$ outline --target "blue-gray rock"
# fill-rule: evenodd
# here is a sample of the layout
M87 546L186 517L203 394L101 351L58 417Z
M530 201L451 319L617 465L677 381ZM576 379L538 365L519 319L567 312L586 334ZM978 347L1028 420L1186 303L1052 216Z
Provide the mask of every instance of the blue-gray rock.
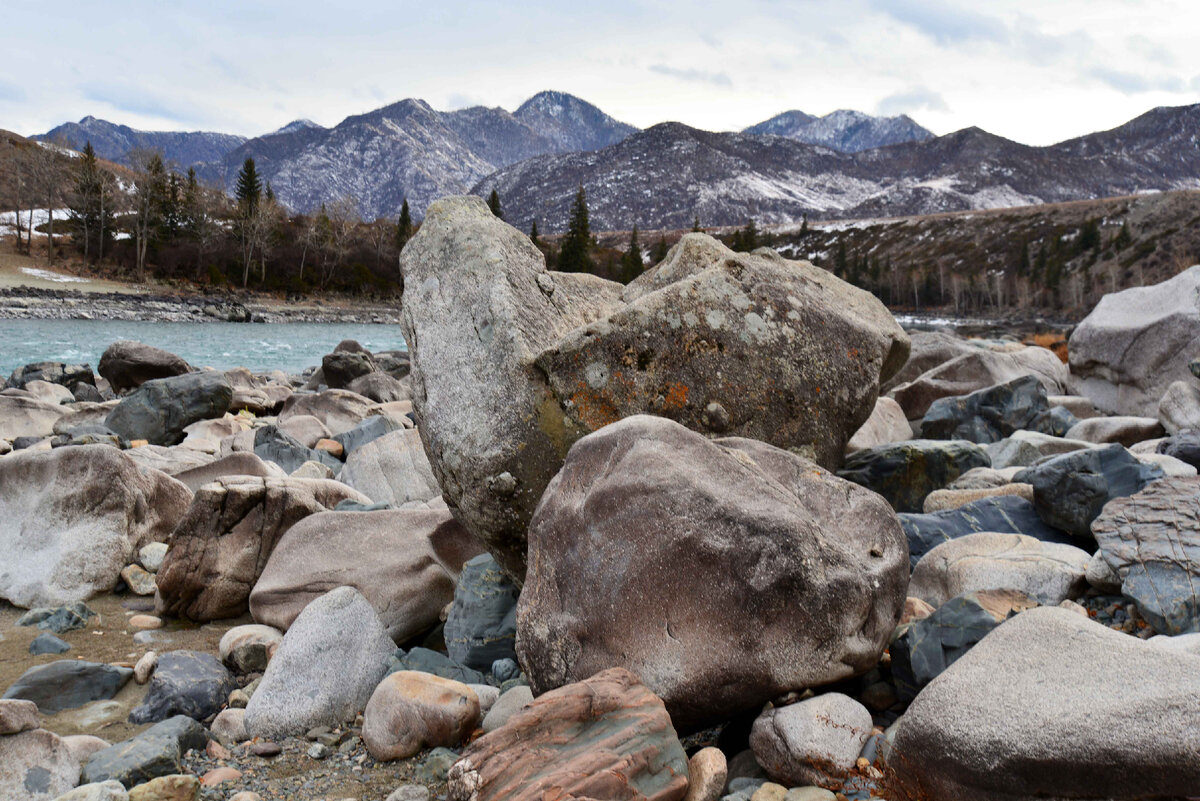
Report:
M343 445L345 457L358 448L391 432L398 430L403 427L388 415L371 415L349 431L334 435L332 439Z
M1156 447L1156 452L1168 455L1200 469L1200 431L1184 431L1161 440Z
M435 785L446 781L450 769L459 758L461 754L444 747L437 747L430 751L414 770L413 777L417 781L427 785Z
M67 606L51 608L45 607L34 608L22 615L16 622L16 626L28 626L35 625L40 629L51 631L57 634L61 634L68 631L86 628L89 619L97 614L82 602L77 602Z
M1051 458L1014 476L1014 482L1031 484L1034 489L1034 505L1042 519L1048 524L1086 540L1091 540L1091 524L1110 500L1136 493L1152 481L1165 477L1160 466L1141 462L1121 445L1115 443L1104 447L1072 452Z
M89 364L71 364L49 361L43 361L29 364L16 368L7 381L7 386L11 388L23 389L29 382L38 380L60 385L66 387L74 392L76 387L81 384L90 386L95 390L95 376Z
M1013 380L973 392L967 395L941 398L932 403L921 421L921 436L930 439L959 439L984 444L998 441L1018 430L1031 430L1053 435L1055 428L1045 388L1039 380L1031 374Z
M496 660L491 666L490 671L497 682L503 683L520 677L521 672L518 664L514 658L504 658Z
M67 652L71 648L70 644L58 637L48 632L44 632L36 637L31 643L29 647L30 655L59 654Z
M967 503L957 508L924 514L902 514L898 515L908 540L911 567L915 568L921 557L940 543L973 533L991 532L1024 534L1046 542L1057 542L1078 545L1079 540L1046 524L1029 501L1017 496L994 496Z
M907 625L890 646L892 674L898 698L906 703L912 701L925 686L966 653L1004 620L1037 604L1019 592L986 590L966 594L947 601L931 615Z
M101 750L91 755L83 769L81 783L91 783L115 780L130 788L157 777L182 773L182 758L188 750L204 750L208 742L208 735L204 727L191 718L180 715L160 722L130 739Z
M111 699L132 677L132 669L85 661L62 660L29 668L6 691L3 697L29 700L35 702L42 713L51 713L82 706L93 701Z
M389 674L404 670L410 670L428 673L468 684L489 684L485 674L460 664L444 654L422 647L415 647L406 653L403 649L397 649L389 661L387 672Z
M332 389L344 389L356 378L369 374L377 368L370 353L365 351L336 350L322 358L322 372L326 385Z
M341 512L366 512L390 510L394 508L391 504L387 503L364 504L350 499L346 499L338 503L332 511Z
M935 490L943 488L972 468L990 466L990 460L985 450L978 445L964 440L935 440L923 439L881 445L858 451L848 457L837 475L874 491L883 496L897 512L918 512L922 510L925 497Z
M308 448L295 438L273 425L257 428L254 437L254 453L261 459L277 464L289 475L307 461L315 461L330 467L336 475L343 466L341 461L326 451Z
M132 710L129 716L130 722L137 724L159 722L178 714L202 721L214 716L221 710L232 691L237 688L237 683L222 663L214 655L195 651L179 650L160 654L145 697L141 704Z
M1121 593L1136 604L1141 615L1158 633L1173 635L1200 632L1200 477L1177 477L1152 482L1141 492L1110 502L1092 525L1103 560L1121 577Z
M184 428L202 420L220 417L229 409L233 393L232 387L221 372L198 372L147 381L120 402L106 417L104 425L126 440L144 439L152 444L167 446L176 445L184 439Z
M475 557L465 564L459 577L450 611L445 623L444 636L447 650L451 658L457 662L480 671L489 671L495 661L504 659L515 660L516 612L518 590L491 555L486 553Z

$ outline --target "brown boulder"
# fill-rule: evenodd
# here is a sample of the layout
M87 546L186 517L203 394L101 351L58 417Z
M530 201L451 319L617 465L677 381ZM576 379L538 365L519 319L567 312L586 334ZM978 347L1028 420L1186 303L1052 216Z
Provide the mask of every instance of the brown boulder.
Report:
M247 612L249 595L277 542L290 527L311 514L331 509L344 499L369 505L369 499L337 481L228 476L206 484L197 491L189 509L173 533L169 549L157 576L159 612L187 617L197 622L238 616Z
M285 476L282 470L272 463L265 462L256 455L248 452L236 452L209 463L176 473L174 477L194 492L204 485L223 477L236 476L255 476L264 478Z
M1028 346L1013 350L1000 351L978 348L962 354L927 371L907 383L896 386L890 393L903 409L907 419L923 418L933 402L941 398L964 395L1027 375L1034 375L1045 389L1047 394L1060 395L1066 391L1068 369L1052 351L1036 346Z
M479 544L445 511L389 510L385 511L317 513L297 523L281 536L248 598L254 620L286 631L309 602L339 586L353 586L370 602L392 638L400 643L437 625L441 610L453 600L455 584L463 563L481 551Z
M317 393L297 393L292 395L284 402L278 417L279 424L283 424L290 418L303 415L317 418L328 430L332 435L341 434L354 428L366 417L375 404L370 400L353 392L343 389L330 389Z
M181 375L190 372L192 368L185 360L167 351L135 341L118 341L109 346L101 356L97 371L111 386L113 391L118 394L137 387L149 380Z
M512 716L505 725L471 743L449 773L448 796L453 801L526 801L603 799L607 801L680 801L688 790L688 761L661 700L627 670L615 668L545 694Z
M378 685L367 704L363 714L362 737L369 753L379 762L413 757L423 749L443 746L458 747L480 723L481 714L479 700L474 691L463 683L431 674L415 671L400 671L386 676Z
M899 618L909 577L907 542L894 512L880 496L834 476L807 459L751 439L710 440L662 417L635 416L606 427L577 442L546 492L529 529L529 570L517 612L517 650L535 692L546 691L615 665L633 670L664 700L677 726L687 728L749 710L787 691L830 683L867 671L876 664Z

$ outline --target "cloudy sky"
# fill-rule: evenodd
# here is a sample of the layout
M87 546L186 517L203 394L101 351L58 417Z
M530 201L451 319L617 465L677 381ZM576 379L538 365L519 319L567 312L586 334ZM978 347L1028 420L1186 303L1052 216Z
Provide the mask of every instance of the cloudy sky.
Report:
M1043 144L1117 125L1155 106L1200 103L1200 3L1195 0L855 0L733 0L683 3L648 0L473 2L454 0L336 3L305 0L38 2L8 3L0 33L6 69L0 72L0 126L28 135L89 114L144 129L209 129L254 136L304 116L326 125L406 97L420 97L441 110L479 104L511 108L543 88L570 92L639 127L670 119L713 130L739 129L793 107L818 115L843 107L885 114L907 113L939 135L972 125L1030 144Z

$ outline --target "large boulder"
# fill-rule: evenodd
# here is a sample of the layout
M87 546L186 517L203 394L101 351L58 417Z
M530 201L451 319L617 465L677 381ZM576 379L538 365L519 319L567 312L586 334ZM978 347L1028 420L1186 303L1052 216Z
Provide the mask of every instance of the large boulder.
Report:
M525 533L537 503L575 439L623 417L648 411L712 434L755 436L783 447L811 446L821 462L836 465L850 436L867 419L875 403L879 380L898 370L908 354L908 338L876 299L807 264L764 254L736 254L703 234L686 235L661 264L626 287L588 275L547 272L542 255L524 234L498 220L478 198L446 198L431 205L422 228L400 256L407 294L401 323L412 355L413 402L419 431L448 504L518 582L525 573Z
M1016 495L1005 495L984 498L942 511L920 514L900 514L899 518L907 538L912 568L915 568L921 558L939 544L978 532L988 532L1022 534L1047 542L1074 543L1071 536L1048 525L1043 521L1030 501Z
M1045 457L1094 447L1094 443L1050 435L1037 432L1020 430L1013 432L1010 436L990 444L986 448L993 469L1030 466L1035 464Z
M480 552L479 544L445 511L388 510L367 512L322 512L303 519L281 536L248 598L253 619L286 631L309 602L340 586L354 587L367 598L394 640L401 643L437 625L442 609L453 600L455 583L464 562Z
M448 796L451 801L536 801L551 798L621 801L682 801L688 789L688 761L661 701L629 671L614 667L574 684L544 694L516 713L503 725L471 743L449 773Z
M334 435L351 430L367 416L374 404L371 400L345 389L331 389L316 393L295 393L285 401L278 417L281 424L295 416L311 416L317 418Z
M336 350L322 358L322 372L326 385L332 389L345 389L355 379L369 374L375 371L376 366L370 353L363 351Z
M72 412L67 407L37 399L31 395L17 394L0 394L0 439L11 441L21 437L48 437L55 433L55 426L64 418L70 418Z
M932 492L945 487L971 469L990 466L990 461L985 450L977 444L964 440L929 440L921 439L876 446L858 451L850 455L836 475L879 493L899 512L922 512L925 498Z
M1113 417L1100 416L1083 420L1070 427L1065 433L1066 437L1098 444L1116 443L1129 447L1150 440L1156 440L1164 435L1165 431L1158 419L1154 417L1117 416Z
M415 429L393 431L356 448L349 455L339 477L342 482L364 494L374 502L388 504L398 508L408 504L423 506L429 501L441 497L441 491L424 450L419 433ZM389 418L376 417L371 419L384 420Z
M141 546L166 539L187 508L192 495L184 485L157 471L140 469L125 453L104 444L9 455L0 460L0 567L0 597L22 607L49 606L84 600L115 587L122 569L132 562Z
M40 728L8 736L0 736L0 797L8 801L49 801L72 789L78 784L81 767L79 758L64 740L54 733Z
M1159 402L1172 382L1192 379L1187 364L1200 349L1200 268L1199 264L1155 286L1133 288L1105 295L1090 314L1075 328L1069 340L1070 362L1073 387L1077 394L1085 395L1103 412L1114 414L1150 417L1156 415Z
M14 370L7 382L8 387L23 389L29 382L42 381L61 386L72 392L81 384L87 384L95 389L95 376L89 364L68 364L60 362L45 361L25 365Z
M249 594L279 539L294 524L314 513L330 510L345 499L369 505L369 499L336 481L231 476L218 479L201 487L172 535L170 548L156 577L159 612L185 616L198 622L238 616L247 612Z
M104 425L127 440L145 440L154 445L171 446L183 441L185 428L198 421L222 417L228 411L232 397L232 388L222 373L198 372L174 377L146 381L122 400L106 417Z
M183 359L167 351L135 341L118 341L109 346L102 355L98 365L98 372L111 386L113 391L119 394L137 387L150 380L182 375L191 371L190 365Z
M363 713L363 740L371 756L380 762L412 757L424 749L444 746L455 747L461 745L478 725L481 718L479 698L473 690L460 682L417 671L400 671L389 675L381 681L372 694Z
M265 478L275 477L282 478L286 476L282 469L271 463L265 462L253 453L237 452L208 463L176 473L174 477L194 492L201 487L218 479L231 476L255 476Z
M396 648L371 605L358 591L350 587L340 587L311 602L297 618L285 636L246 708L246 730L252 737L277 738L299 735L317 726L341 726L361 712L385 673L388 660Z
M962 396L1027 375L1034 375L1049 395L1060 395L1066 390L1068 376L1067 368L1053 352L1036 345L1007 351L977 348L962 354L931 369L907 383L895 387L890 393L900 405L909 419L922 418L937 399L954 396Z
M1039 514L1046 523L1085 540L1091 539L1091 523L1110 500L1136 493L1153 481L1164 477L1161 467L1140 461L1119 444L1112 444L1104 447L1078 451L1053 457L1017 474L1014 481L1030 484L1034 487L1034 504Z
M1121 593L1136 603L1141 614L1158 632L1171 635L1200 632L1200 477L1163 479L1150 484L1139 492L1110 502L1092 525L1102 558L1121 579Z
M1160 400L1156 417L1168 435L1175 435L1183 431L1200 429L1200 390L1195 381L1176 381L1169 386Z
M912 439L912 429L899 405L890 397L882 396L877 399L875 407L867 421L858 429L847 443L846 452L850 454L871 447Z
M536 693L561 686L608 667L621 666L636 672L665 702L677 726L688 727L729 717L788 691L837 681L873 668L899 617L908 580L907 549L894 513L879 496L836 477L806 459L754 440L735 438L713 441L663 417L635 416L610 425L577 442L547 491L530 526L530 571L517 606L517 651Z
M130 722L137 724L160 722L176 715L184 715L197 720L205 720L214 716L222 709L229 695L237 686L235 680L219 659L208 653L185 650L178 650L160 654L145 697L142 702L129 715Z
M1019 590L1042 604L1055 605L1065 599L1078 597L1087 589L1086 572L1091 556L1086 552L1071 545L1044 542L1021 534L982 532L947 541L935 547L921 558L913 572L908 594L924 601L937 608L951 598L978 590L1007 589Z
M1020 430L1027 430L1050 434L1057 432L1045 388L1035 376L1027 375L967 395L941 398L932 403L921 421L921 436L931 439L960 439L983 444L996 442Z
M913 381L922 375L962 355L974 353L981 350L997 350L996 344L986 340L964 338L948 330L939 331L913 331L909 334L911 343L909 359L895 375L881 384L881 391L889 393L896 387ZM1014 350L1022 347L1012 342L1005 350Z
M1176 798L1194 795L1200 783L1200 705L1184 701L1200 696L1200 659L1116 632L1065 609L1042 608L1026 611L999 626L921 692L900 722L886 760L904 798L934 801L1023 801L1034 798L1121 799Z

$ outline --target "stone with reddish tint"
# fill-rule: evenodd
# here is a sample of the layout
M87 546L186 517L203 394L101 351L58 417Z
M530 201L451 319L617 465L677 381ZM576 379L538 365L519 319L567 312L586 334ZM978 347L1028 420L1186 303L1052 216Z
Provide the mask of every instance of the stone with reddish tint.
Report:
M467 685L431 674L414 671L399 671L384 678L372 695L365 709L363 719L363 740L369 752L376 760L387 761L411 757L425 748L444 746L457 747L478 726L481 716L478 697Z
M544 694L511 718L505 725L471 743L449 773L448 794L451 801L540 801L548 796L611 801L681 801L688 790L688 761L662 702L628 670L613 668L581 681Z

